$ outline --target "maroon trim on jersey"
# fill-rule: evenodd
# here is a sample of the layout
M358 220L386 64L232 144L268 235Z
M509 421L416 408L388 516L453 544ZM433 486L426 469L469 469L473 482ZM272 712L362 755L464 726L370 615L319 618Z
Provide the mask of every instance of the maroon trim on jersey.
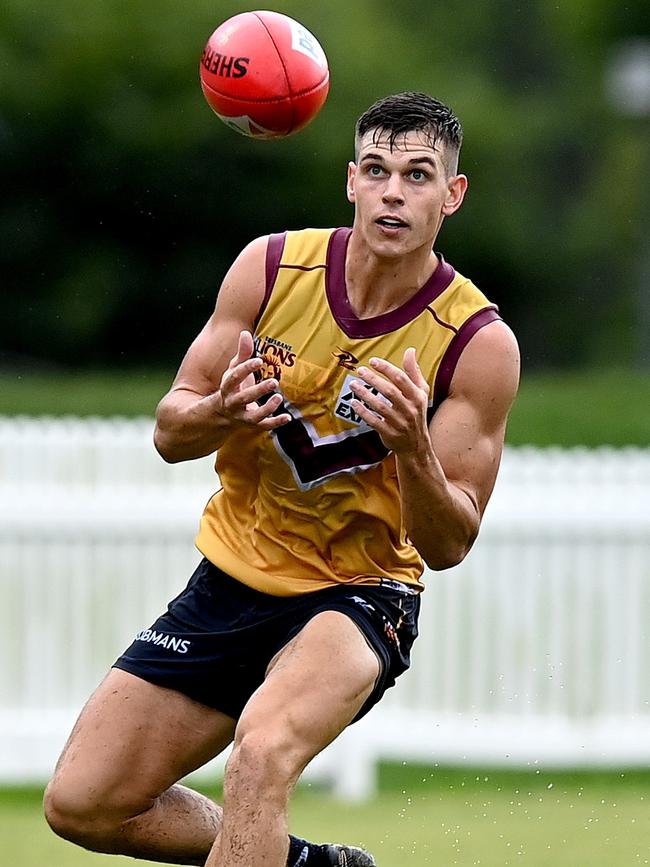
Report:
M457 334L459 329L451 324L446 322L439 317L434 309L430 307L425 308L431 313L434 319L440 326L448 329L452 331Z
M351 228L338 228L331 234L327 252L326 291L331 311L337 323L348 337L358 339L378 336L396 330L416 318L436 298L450 285L455 275L454 269L438 254L439 264L429 279L413 297L396 309L384 314L363 319L357 317L349 301L345 280L345 271L347 247L352 232Z
M452 378L461 355L463 351L473 336L484 326L501 318L495 305L479 310L465 321L452 339L444 355L438 370L435 381L433 405L429 415L432 415L448 394Z
M283 264L278 267L288 270L298 270L306 272L327 268L326 264L320 264L312 266L305 266L293 264Z
M268 304L277 276L286 240L286 232L269 235L267 245L265 265L265 294L259 311L255 320L256 327Z

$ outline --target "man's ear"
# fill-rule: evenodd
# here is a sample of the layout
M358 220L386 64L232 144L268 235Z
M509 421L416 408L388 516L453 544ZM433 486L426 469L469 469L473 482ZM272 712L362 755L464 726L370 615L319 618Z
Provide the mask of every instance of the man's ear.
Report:
M357 168L356 164L352 161L348 162L347 175L346 193L349 203L355 203L354 180Z
M457 211L462 204L468 187L468 178L463 174L459 174L449 178L447 188L447 194L442 209L443 216L449 216Z

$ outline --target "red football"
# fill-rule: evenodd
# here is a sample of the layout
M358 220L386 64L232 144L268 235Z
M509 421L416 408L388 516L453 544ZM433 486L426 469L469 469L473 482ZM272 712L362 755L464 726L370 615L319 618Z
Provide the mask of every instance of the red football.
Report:
M240 133L257 138L278 138L290 135L305 127L317 114L325 102L329 88L329 69L324 51L314 36L301 24L288 16L270 11L254 11L236 15L219 26L210 37L201 57L200 72L202 90L210 106L223 122Z

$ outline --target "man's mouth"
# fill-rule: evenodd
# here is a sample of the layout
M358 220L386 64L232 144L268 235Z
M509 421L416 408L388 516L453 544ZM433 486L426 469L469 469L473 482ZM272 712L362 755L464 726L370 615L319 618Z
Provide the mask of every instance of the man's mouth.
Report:
M389 229L396 229L407 228L408 224L400 218L392 216L381 216L374 221L379 225Z

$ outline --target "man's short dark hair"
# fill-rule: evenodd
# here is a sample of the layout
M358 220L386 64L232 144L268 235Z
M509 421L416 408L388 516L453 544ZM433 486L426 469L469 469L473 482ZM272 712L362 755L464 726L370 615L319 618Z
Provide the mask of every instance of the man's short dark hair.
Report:
M446 105L425 93L408 91L388 96L374 103L358 120L355 129L355 149L358 155L359 142L369 131L373 131L373 140L377 142L382 135L388 134L390 150L399 145L399 138L412 131L423 132L429 137L431 146L441 143L443 147L443 159L449 175L457 172L458 158L463 138L462 126L453 111Z

